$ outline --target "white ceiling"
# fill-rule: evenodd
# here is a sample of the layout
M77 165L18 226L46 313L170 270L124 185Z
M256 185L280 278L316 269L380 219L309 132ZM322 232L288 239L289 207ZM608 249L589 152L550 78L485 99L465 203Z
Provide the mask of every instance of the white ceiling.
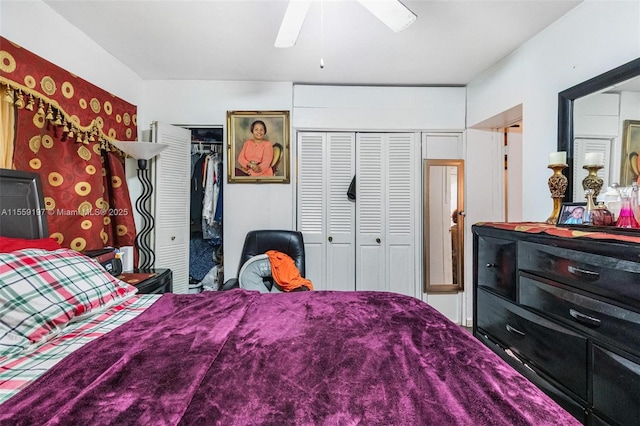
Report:
M296 45L287 49L274 48L274 42L287 4L286 0L132 1L66 1L44 0L50 7L144 79L283 81L315 84L408 85L464 85L579 4L582 0L481 0L403 1L418 17L413 25L401 33L394 33L354 0L335 0L313 1ZM325 68L320 68L320 58L324 58Z

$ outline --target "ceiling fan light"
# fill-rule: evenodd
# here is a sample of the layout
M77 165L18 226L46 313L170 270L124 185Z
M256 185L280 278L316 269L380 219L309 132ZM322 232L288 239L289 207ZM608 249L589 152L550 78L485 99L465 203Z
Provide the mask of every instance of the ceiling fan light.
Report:
M286 48L294 46L295 44L311 3L311 0L290 0L286 9L275 43L275 47L282 48Z
M416 15L399 1L397 0L357 0L358 2L391 29L395 32L400 32L407 28L417 19Z

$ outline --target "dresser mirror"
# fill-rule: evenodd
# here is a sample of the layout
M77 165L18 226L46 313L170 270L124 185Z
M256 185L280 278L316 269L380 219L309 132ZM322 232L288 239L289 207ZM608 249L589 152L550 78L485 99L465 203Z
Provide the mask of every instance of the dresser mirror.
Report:
M558 151L566 151L568 168L563 171L568 180L568 185L564 200L568 202L581 202L586 201L582 192L581 181L587 172L582 169L585 153L597 151L605 153L605 166L600 172L605 181L604 186L620 181L620 172L628 158L622 158L623 130L625 120L640 120L640 58L639 58L570 88L559 93L558 120ZM615 112L611 112L612 107Z
M454 293L464 290L463 270L464 241L464 161L456 159L451 160L424 160L424 182L423 186L425 193L424 200L424 257L423 261L425 285L425 293Z

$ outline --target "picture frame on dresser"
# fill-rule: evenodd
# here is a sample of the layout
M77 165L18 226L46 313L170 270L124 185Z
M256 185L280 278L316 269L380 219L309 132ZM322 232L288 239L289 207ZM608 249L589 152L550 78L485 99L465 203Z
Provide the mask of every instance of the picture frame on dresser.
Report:
M583 218L586 207L586 202L577 202L575 203L563 203L561 209L559 216L558 215L557 225L568 225L583 224Z

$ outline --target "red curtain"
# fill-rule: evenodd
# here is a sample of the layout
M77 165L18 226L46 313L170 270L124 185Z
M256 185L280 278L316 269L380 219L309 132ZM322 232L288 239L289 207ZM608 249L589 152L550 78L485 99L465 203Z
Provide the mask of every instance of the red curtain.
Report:
M62 245L79 251L97 249L106 246L133 246L136 234L132 208L125 176L123 160L118 152L111 150L108 140L135 140L137 134L136 107L24 49L0 37L0 81L9 86L2 100L13 102L17 111L14 159L15 169L39 172L42 180L50 234Z

